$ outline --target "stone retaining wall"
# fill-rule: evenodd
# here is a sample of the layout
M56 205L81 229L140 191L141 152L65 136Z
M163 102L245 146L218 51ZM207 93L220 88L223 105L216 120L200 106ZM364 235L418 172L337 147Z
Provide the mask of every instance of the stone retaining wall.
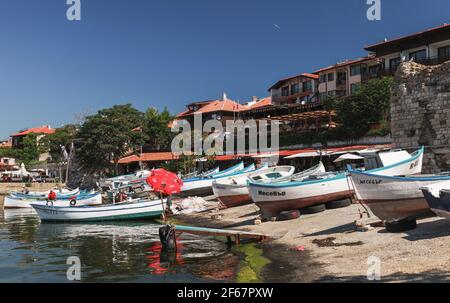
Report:
M426 145L426 151L424 159L424 173L436 173L444 171L450 171L450 62L435 66L425 66L412 62L406 62L400 66L395 78L391 101L391 128L394 147L398 148L415 149L419 146Z

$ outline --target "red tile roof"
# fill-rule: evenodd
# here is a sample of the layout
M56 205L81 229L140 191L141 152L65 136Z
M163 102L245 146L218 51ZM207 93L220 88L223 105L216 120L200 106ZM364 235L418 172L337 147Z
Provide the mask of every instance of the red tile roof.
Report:
M25 130L13 135L11 135L11 137L24 136L32 133L37 134L51 134L55 133L55 129L53 129L48 126L42 126L40 127L31 128L26 130Z
M272 106L272 99L270 96L262 99L261 99L254 104L248 107L247 106L247 110L249 110L259 108L270 106Z
M177 156L176 156L170 152L154 152L152 153L144 153L139 156L135 155L128 156L123 158L119 160L118 164L127 164L135 162L142 162L163 161L167 161L177 159Z
M140 156L141 157L134 155L123 158L119 160L119 164L127 164L135 162L143 162L162 161L166 161L175 160L179 158L170 152L156 152L152 153L145 153ZM385 149L393 148L391 144L384 144L382 145L357 145L331 148L324 150L328 153L344 152L347 151L362 150L375 147ZM255 156L265 154L263 153L259 154L240 154L224 155L216 156L215 159L217 161L227 161L236 159L241 158L249 158ZM297 154L314 152L318 150L317 148L303 148L305 149L289 150L280 150L278 154L281 158L292 155Z
M386 41L379 42L372 45L366 46L364 49L368 51L374 51L377 47L381 46L385 46L391 44L400 42L421 36L429 34L433 34L435 32L450 30L450 24L445 23L441 25L421 32L419 32L412 34L403 36Z
M191 115L195 113L201 113L203 114L223 111L234 112L242 111L247 109L247 107L229 99L223 100L218 100L198 102L190 104L190 105L194 105L203 104L197 111L187 110L179 114L175 117L179 118Z
M228 111L230 112L244 110L246 109L246 106L240 104L232 100L226 99L227 100L219 101L221 100L214 101L206 105L199 109L196 113L207 113L221 111Z
M322 72L327 71L338 68L354 64L370 60L375 59L375 57L373 56L367 56L361 58L350 60L346 60L345 62L341 62L334 65L319 69L314 72L316 74Z

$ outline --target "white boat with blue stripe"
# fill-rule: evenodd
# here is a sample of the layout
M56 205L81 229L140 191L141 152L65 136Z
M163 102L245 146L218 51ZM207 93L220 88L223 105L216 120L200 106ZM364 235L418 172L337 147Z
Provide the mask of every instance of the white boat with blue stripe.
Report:
M255 171L255 166L256 165L252 164L244 168L244 163L240 161L240 163L232 167L213 175L207 177L201 178L194 178L183 180L183 186L180 194L178 195L185 196L202 196L209 195L213 194L212 186L213 182L230 177L236 177L244 175Z
M4 202L4 208L32 208L31 204L44 205L51 203L58 206L65 206L76 205L83 206L94 205L98 205L102 204L102 198L101 193L88 193L72 196L63 197L59 197L54 201L49 202L44 198L38 198L40 199L32 198L25 198L17 197L12 195L5 197Z
M88 222L107 221L126 220L149 219L159 218L164 211L163 203L167 203L166 199L162 204L162 200L135 200L113 204L109 204L98 206L61 207L48 205L35 204L31 204L43 222Z
M431 214L430 209L423 195L421 188L446 181L450 181L450 176L446 175L434 175L430 176L422 175L404 177L398 176L382 176L375 174L356 171L350 171L349 174L353 184L356 197L359 201L368 207L375 216L384 221L398 221L407 218L417 218L427 216Z
M249 188L250 194L252 199L260 209L264 218L277 216L281 211L300 209L316 205L350 198L353 194L353 187L345 172L334 172L310 176L307 178L299 181L283 182L263 184L255 182L249 182ZM411 175L420 173L422 168L422 162L424 149L422 148L411 155L405 151L397 151L378 154L380 162L386 165L369 171L374 174L392 176L399 175Z

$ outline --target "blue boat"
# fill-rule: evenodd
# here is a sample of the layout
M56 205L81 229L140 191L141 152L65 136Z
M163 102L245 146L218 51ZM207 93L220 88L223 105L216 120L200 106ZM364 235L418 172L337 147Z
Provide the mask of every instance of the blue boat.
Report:
M435 184L421 188L423 194L431 210L437 215L445 218L450 220L450 181L446 181L448 182L443 182Z

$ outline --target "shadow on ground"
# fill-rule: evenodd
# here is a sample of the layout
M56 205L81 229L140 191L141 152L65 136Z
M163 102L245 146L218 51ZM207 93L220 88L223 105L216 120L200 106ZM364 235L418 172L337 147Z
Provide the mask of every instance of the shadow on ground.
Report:
M382 275L380 281L369 281L366 276L339 277L328 276L324 276L318 279L313 282L334 283L338 282L353 283L384 283L401 282L424 283L450 282L450 271L431 270L415 274L398 272L387 276Z
M356 228L354 223L348 223L343 225L334 227L320 231L312 233L305 235L305 237L310 237L321 236L330 235L338 233L344 233L355 232Z

